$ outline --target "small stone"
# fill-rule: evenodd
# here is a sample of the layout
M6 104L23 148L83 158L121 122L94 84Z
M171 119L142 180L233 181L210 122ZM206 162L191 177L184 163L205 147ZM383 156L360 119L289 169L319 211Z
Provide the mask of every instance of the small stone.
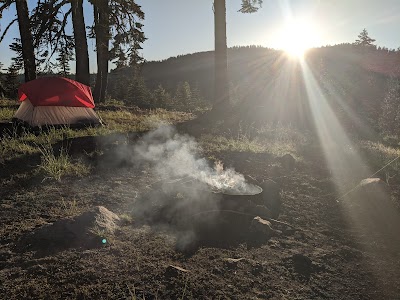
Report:
M230 269L234 269L238 267L238 263L243 260L245 259L243 258L236 258L238 259L232 258L226 258L225 260L224 258L225 265Z
M180 275L181 274L188 273L189 271L181 267L172 265L170 265L166 268L165 275L165 276L170 277L176 277Z
M295 160L291 154L285 154L285 155L279 158L278 159L278 160L282 166L285 170L290 171L294 170L296 161Z
M312 270L312 262L310 258L302 254L295 254L292 256L292 260L295 272L305 275L310 274Z
M255 233L263 235L265 237L271 237L274 231L270 222L261 218L261 217L258 216L254 218L251 223L251 230Z
M374 214L377 210L391 210L392 203L391 203L389 187L386 183L379 178L368 178L360 181L359 185L350 193L346 197L345 201L349 201L350 206L365 211L369 211Z
M58 220L51 224L47 224L40 227L22 237L18 244L19 248L36 250L41 253L50 253L59 251L70 248L83 248L87 249L99 247L109 242L103 235L112 236L116 233L120 223L120 218L114 213L102 206L97 206L73 218L67 218Z
M385 187L388 185L379 178L367 178L362 180L361 180L359 184L360 186L365 187L378 186Z
M388 196L390 191L389 192L389 187L384 181L379 178L367 178L362 180L361 180L358 186L355 190L350 193L351 196L360 197L364 197L366 196L371 197L371 196L380 198L384 198Z
M233 258L226 258L225 261L227 261L229 263L237 263L245 259L243 258L235 258L237 259Z

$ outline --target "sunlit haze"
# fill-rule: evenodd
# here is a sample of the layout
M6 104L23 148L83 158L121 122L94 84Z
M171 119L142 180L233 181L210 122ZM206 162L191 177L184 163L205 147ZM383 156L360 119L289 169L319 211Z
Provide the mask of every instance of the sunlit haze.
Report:
M371 36L376 39L377 45L395 49L400 46L400 41L397 31L400 25L400 0L384 0L380 1L370 0L363 1L357 0L337 0L333 1L309 0L269 0L263 2L263 7L256 14L243 14L238 12L241 0L230 0L227 6L227 37L228 47L239 45L258 45L280 49L284 49L290 53L297 55L309 47L338 44L354 41L361 30L366 27ZM214 50L212 0L172 0L168 1L160 0L138 0L145 14L144 29L147 39L143 46L142 54L146 60L158 60L183 54ZM18 37L18 25L15 23L0 46L1 60L7 66L10 59L14 54L8 47L14 37ZM4 12L1 21L1 31L15 17L15 11L13 7ZM95 72L94 40L89 40L91 72ZM85 2L85 19L89 25L93 20L93 14L90 5ZM35 5L36 1L28 0L30 9Z
M294 57L302 57L309 48L314 47L321 44L321 39L317 30L317 25L307 20L289 20L287 24L282 28L277 30L276 39L275 43L277 48L283 50L290 55Z

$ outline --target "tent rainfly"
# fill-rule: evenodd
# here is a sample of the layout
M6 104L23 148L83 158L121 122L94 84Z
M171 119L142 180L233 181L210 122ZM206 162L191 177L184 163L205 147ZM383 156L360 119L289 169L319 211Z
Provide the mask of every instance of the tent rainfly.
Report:
M14 120L26 123L33 127L37 127L49 125L67 125L73 127L96 125L100 125L101 121L93 109L95 106L90 87L70 79L59 77L43 77L28 82L21 85L18 90L18 95L21 102L20 106L14 116Z

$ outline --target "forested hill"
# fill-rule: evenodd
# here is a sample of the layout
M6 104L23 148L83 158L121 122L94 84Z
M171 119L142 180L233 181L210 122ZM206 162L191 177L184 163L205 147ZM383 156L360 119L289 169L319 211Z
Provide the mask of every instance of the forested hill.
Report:
M198 84L201 91L206 98L212 98L214 75L214 51L203 52L172 57L162 61L155 61L147 62L143 67L142 73L149 87L154 89L159 83L168 89L174 89L179 81L187 81L193 84ZM258 75L267 76L270 74L270 66L281 54L282 52L262 47L251 46L247 47L236 47L228 49L228 61L230 81L235 82L244 80L249 81L246 75L252 77L257 68Z
M323 94L341 114L345 115L351 109L357 111L361 119L376 126L381 110L382 102L385 96L389 77L398 77L400 68L400 52L374 46L366 47L358 47L351 44L343 44L312 49L306 56L303 65L297 60L289 57L280 51L257 46L241 47L233 47L228 50L228 65L231 90L231 101L244 104L249 114L258 114L264 119L279 118L279 122L303 122L309 118L309 106L304 78L311 74ZM192 88L196 86L204 98L211 101L213 97L214 63L214 53L210 51L173 57L162 61L147 62L143 65L142 74L148 88L153 91L161 84L172 96L180 82L188 82ZM338 104L338 98L342 104L346 104L345 108Z
M400 71L400 52L383 48L358 49L351 44L343 44L311 49L305 58L313 69L323 67L325 72L329 72L333 75L344 76L343 72L350 75L349 71L355 68L353 73L371 72L388 76L398 75ZM214 73L214 51L208 51L172 57L161 61L151 61L144 64L142 73L149 88L155 88L161 83L165 88L173 90L179 81L187 81L193 84L197 82L203 92L212 99L212 88ZM289 59L280 51L258 46L228 48L228 65L231 84L235 84L257 80L276 77L283 72L282 68L294 63L293 59Z

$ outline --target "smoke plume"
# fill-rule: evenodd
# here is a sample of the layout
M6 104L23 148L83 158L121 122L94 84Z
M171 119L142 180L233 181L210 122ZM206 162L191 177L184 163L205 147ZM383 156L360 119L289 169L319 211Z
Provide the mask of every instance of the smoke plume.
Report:
M140 143L134 147L134 156L136 161L146 161L154 163L156 172L163 178L181 178L186 177L198 181L207 185L216 192L220 192L236 194L254 194L260 191L254 186L247 183L243 175L238 173L232 169L228 169L224 170L222 164L218 163L212 168L206 159L202 158L199 151L200 147L196 141L191 136L178 134L172 126L162 126L142 138Z

